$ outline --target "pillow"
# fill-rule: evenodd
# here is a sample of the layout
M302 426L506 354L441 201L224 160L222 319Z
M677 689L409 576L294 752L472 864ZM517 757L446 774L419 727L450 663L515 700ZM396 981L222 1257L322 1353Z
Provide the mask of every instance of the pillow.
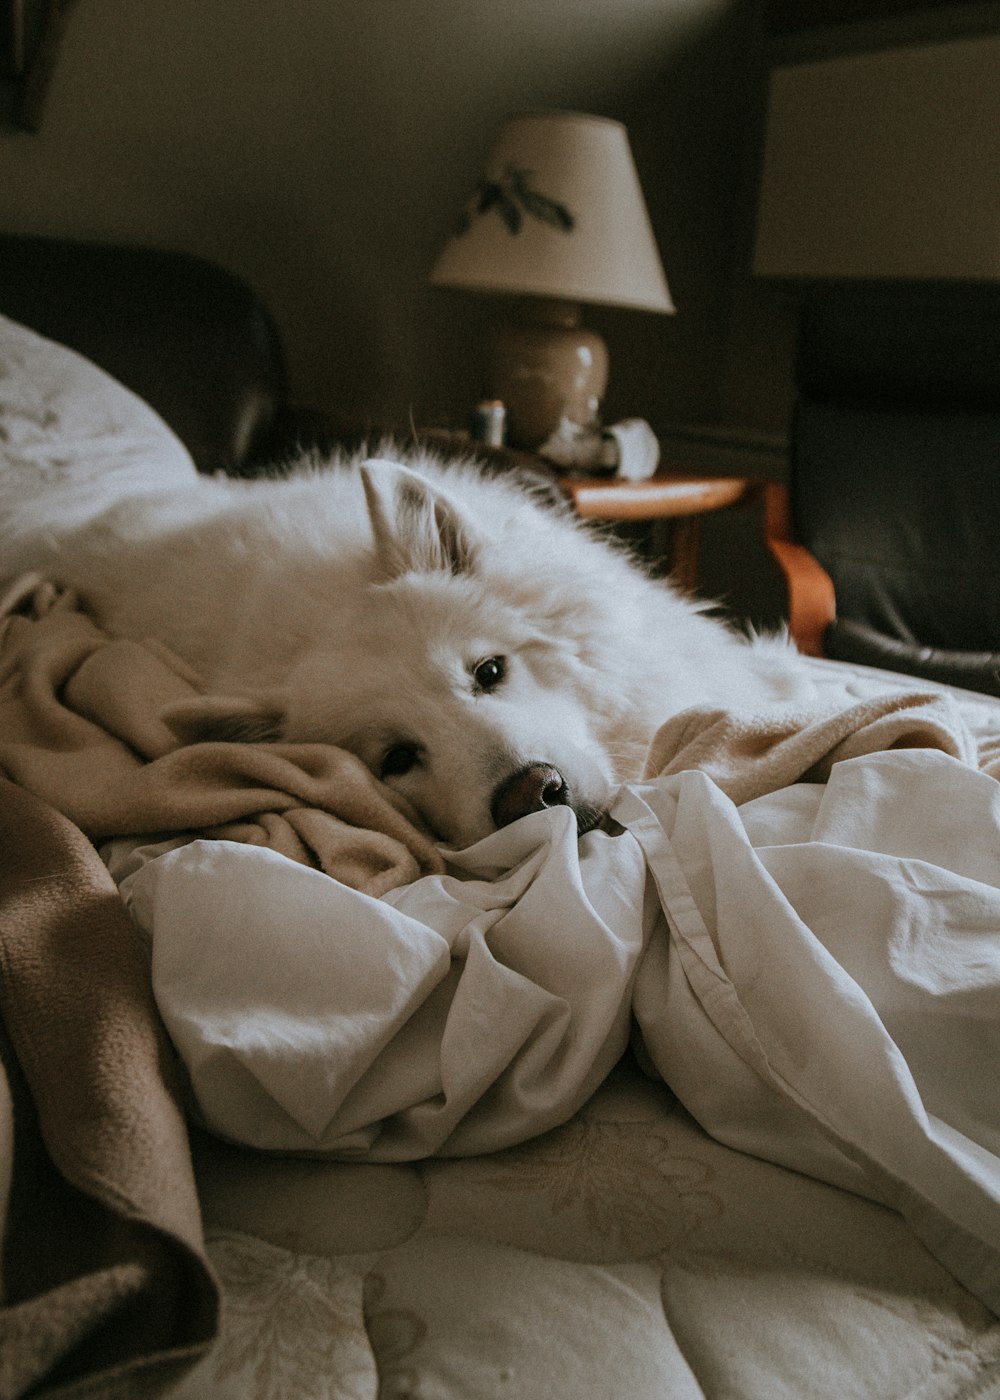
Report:
M196 475L195 464L181 441L142 399L78 353L0 315L0 539L3 543L0 576L9 576L30 565L32 538L55 518L68 527L89 518L126 493L190 482Z

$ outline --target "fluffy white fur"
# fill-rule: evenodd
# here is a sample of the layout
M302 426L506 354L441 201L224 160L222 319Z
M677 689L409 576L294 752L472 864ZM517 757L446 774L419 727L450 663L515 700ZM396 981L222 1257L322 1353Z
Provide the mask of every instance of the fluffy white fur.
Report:
M87 514L71 498L23 500L5 517L7 569L37 569L76 590L111 634L160 640L189 662L204 680L206 696L168 716L183 737L331 742L351 750L407 799L443 841L465 845L541 802L570 802L582 828L593 823L617 782L639 776L651 734L669 716L692 705L730 706L784 698L795 671L771 647L750 645L664 583L647 578L619 549L507 480L484 476L471 465L441 467L425 457L409 457L407 465L381 459L305 466L286 479L249 481L202 477L161 490L146 489Z

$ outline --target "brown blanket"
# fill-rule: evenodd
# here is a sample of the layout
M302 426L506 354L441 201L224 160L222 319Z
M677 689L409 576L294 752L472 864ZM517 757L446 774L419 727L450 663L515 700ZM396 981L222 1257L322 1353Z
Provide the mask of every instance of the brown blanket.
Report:
M0 1291L0 1395L158 1395L210 1347L218 1328L218 1291L204 1252L186 1131L172 1088L172 1057L152 1002L146 960L112 882L91 844L73 824L22 788L0 778L0 1165L0 1220L5 1219Z

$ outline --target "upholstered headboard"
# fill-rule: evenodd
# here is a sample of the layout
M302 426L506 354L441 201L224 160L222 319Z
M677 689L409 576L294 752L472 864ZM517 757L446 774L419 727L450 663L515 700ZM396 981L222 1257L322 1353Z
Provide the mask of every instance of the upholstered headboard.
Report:
M149 403L184 442L200 470L245 474L292 449L296 437L316 437L319 424L311 417L308 431L298 432L288 419L286 366L282 346L272 316L246 282L216 264L186 253L134 246L108 245L49 238L0 235L0 313L84 354Z

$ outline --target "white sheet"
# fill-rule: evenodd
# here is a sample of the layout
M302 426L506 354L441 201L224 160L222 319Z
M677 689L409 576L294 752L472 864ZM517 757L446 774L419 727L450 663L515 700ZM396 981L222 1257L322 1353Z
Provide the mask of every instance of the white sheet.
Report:
M643 845L667 916L642 963L635 987L634 1009L650 1059L695 1117L720 1141L882 1200L898 1209L934 1254L996 1313L1000 1309L1000 785L943 753L917 750L866 756L836 765L827 785L800 785L736 809L703 774L691 773L625 796L619 814Z
M594 832L578 843L573 814L564 809L522 820L454 859L454 873L416 881L376 901L269 851L227 842L197 841L163 853L122 882L138 924L152 933L154 992L167 1028L187 1068L201 1116L214 1132L251 1146L325 1152L379 1161L486 1152L515 1143L566 1120L597 1088L629 1043L631 988L653 911L645 908L646 870L637 843Z
M455 875L428 878L375 902L277 857L223 843L200 842L163 854L130 878L134 911L153 934L153 987L207 1125L238 1142L384 1160L493 1151L563 1121L588 1097L624 1048L633 1010L647 1057L703 1126L719 1140L895 1206L939 1259L995 1312L1000 1312L1000 918L1000 785L948 755L916 749L837 763L828 785L799 784L738 808L703 774L690 772L623 790L614 813L624 832L576 840L569 812L539 813L465 852Z

